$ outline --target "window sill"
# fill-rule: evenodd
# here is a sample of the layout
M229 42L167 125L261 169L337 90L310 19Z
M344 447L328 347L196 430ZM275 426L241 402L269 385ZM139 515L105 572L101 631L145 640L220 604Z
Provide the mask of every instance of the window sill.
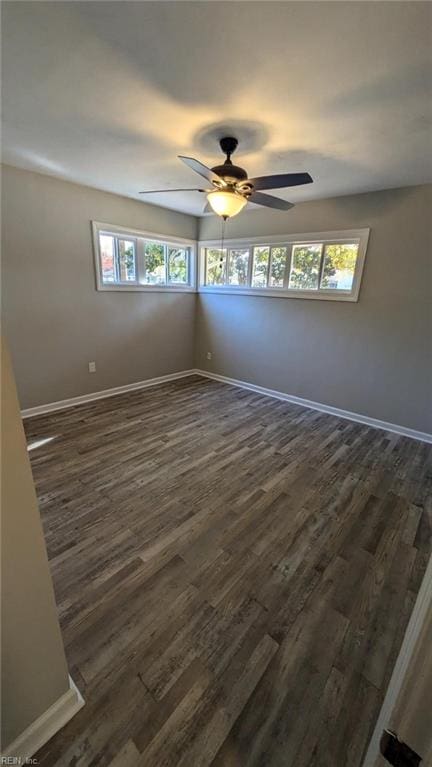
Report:
M223 286L219 287L209 286L200 286L197 292L230 295L237 295L254 296L270 298L283 298L308 299L330 301L342 301L357 302L359 296L350 292L338 291L330 291L326 292L291 290L265 288L267 289L241 288Z
M98 285L96 289L101 292L143 292L152 293L156 292L179 293L196 293L196 288L192 286L179 286L129 285L120 285L116 284L114 285Z

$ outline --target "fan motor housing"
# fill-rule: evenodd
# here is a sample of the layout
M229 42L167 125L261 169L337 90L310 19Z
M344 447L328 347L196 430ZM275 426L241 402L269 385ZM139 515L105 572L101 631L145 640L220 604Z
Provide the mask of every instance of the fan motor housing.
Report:
M247 172L242 168L233 164L229 163L224 163L224 164L213 167L212 171L225 180L228 181L232 180L234 182L243 181L247 179Z

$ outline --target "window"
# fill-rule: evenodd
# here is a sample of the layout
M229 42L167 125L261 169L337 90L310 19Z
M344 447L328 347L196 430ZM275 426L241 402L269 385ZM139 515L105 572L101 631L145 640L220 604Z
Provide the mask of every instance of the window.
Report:
M166 281L166 266L165 262L166 252L166 247L164 244L156 242L144 242L144 281L146 284L159 285L163 285Z
M289 288L297 290L317 290L319 283L319 276L323 244L306 244L293 246L289 282Z
M116 281L115 266L115 240L113 236L101 234L99 237L101 268L102 278L105 283L112 283Z
M255 247L253 250L253 261L254 265L252 283L253 287L267 287L270 251L270 247Z
M248 279L249 249L233 249L229 251L228 262L228 278L229 284L236 285L248 285Z
M189 280L188 270L189 262L188 254L186 248L168 248L168 284L187 284Z
M125 282L136 281L136 250L135 241L119 238L117 239L118 247L118 266L117 273L119 282Z
M324 262L320 285L320 289L351 290L354 278L356 261L358 253L358 246L354 244L333 244L325 246Z
M211 285L225 285L226 261L226 250L210 248L206 250L207 257L206 262L206 284Z
M122 228L93 222L93 229L97 284L98 290L194 290L194 247L193 243L167 241L157 236L135 231L127 231Z
M270 257L270 269L269 286L274 287L283 288L285 279L287 259L287 247L275 247L271 248Z
M99 241L101 268L101 273L103 282L108 284L136 282L136 245L135 240L127 239L107 234L99 233Z
M271 238L266 242L249 242L241 240L227 242L223 249L217 247L216 243L201 243L201 271L200 290L290 297L357 301L369 233L368 229L308 235L291 235L278 242Z

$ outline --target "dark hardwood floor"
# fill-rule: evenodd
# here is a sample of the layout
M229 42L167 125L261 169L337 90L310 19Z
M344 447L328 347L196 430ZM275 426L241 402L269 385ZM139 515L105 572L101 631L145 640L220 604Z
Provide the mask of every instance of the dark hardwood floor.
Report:
M70 672L86 700L85 708L37 754L41 765L94 765L168 767L359 767L370 737L431 550L432 446L202 378L194 377L30 419L25 422Z

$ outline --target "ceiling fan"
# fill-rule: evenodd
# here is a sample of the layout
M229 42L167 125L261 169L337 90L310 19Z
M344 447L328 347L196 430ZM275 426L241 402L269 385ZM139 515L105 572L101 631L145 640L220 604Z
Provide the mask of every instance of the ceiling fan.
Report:
M194 158L179 156L181 160L193 170L208 180L212 185L210 189L196 188L153 190L146 190L139 194L151 194L165 192L197 191L207 195L207 203L203 212L213 211L225 220L229 217L235 216L244 208L248 201L264 206L280 210L287 210L293 207L293 204L283 199L264 194L260 190L272 189L306 184L314 182L309 173L289 173L264 176L249 179L244 169L232 163L231 156L236 149L239 141L233 137L224 137L219 141L222 152L226 155L225 162L210 169Z

